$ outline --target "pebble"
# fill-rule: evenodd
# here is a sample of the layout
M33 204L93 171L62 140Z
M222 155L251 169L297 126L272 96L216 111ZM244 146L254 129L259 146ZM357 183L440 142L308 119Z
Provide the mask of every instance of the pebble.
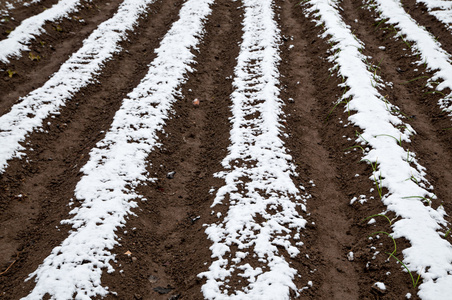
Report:
M155 283L160 279L156 276L150 275L148 278L149 282L151 283Z

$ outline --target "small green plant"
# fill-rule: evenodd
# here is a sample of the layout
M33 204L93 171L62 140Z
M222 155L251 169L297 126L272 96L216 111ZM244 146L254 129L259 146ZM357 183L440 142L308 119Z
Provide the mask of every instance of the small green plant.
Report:
M382 214L374 214L376 215L372 215L364 219L363 221L366 221L371 218L376 217L378 216L383 217L387 219L390 225L392 225L392 222L386 215Z
M365 149L361 146L359 145L356 145L349 147L343 150L346 151L349 149L351 149L358 148L362 150L363 154L365 153Z
M413 286L415 289L418 284L420 279L420 275L422 274L419 274L416 281L415 281L413 276L411 272L406 265L395 256L391 253L386 252L386 254L387 254L395 258L408 272L412 280Z
M374 180L380 199L382 199L383 195L383 187L381 183L382 181L381 171L379 174L378 179L376 175L377 171L377 166L378 164L377 159L373 164L370 160L366 159L365 159L361 161L367 161L371 166L374 172Z
M16 76L17 72L13 70L8 69L7 71L9 79L10 78L12 78L15 74Z
M376 163L372 163L369 159L365 159L361 161L363 161L368 162L371 166L374 172L377 172L377 161L374 162Z
M347 107L348 114L350 117L350 112L349 105L350 99L348 98L344 98L343 100L335 104L333 108L332 108L328 114L327 118L326 118L325 122L327 122L330 116L337 106L341 104L345 104ZM347 91L347 87L345 87L341 97L342 99Z
M450 229L446 232L445 237L446 239L447 237L450 233L451 232L451 228L448 228Z
M369 142L367 140L363 138L361 134L356 130L355 131L355 136L357 136L358 138L358 136L364 141L368 144Z
M424 95L429 94L439 94L443 96L444 97L445 97L447 96L443 93L439 91L438 91L434 90L436 91L425 92Z
M407 156L406 160L409 164L413 162L414 158L413 157L410 161L411 154L410 156L410 151L408 148L407 152Z
M56 30L58 32L63 32L63 28L58 24L54 26L54 30Z
M392 240L394 244L394 250L391 254L390 252L390 257L391 255L393 256L396 252L397 248L395 239L388 233L383 231L378 231L373 233L368 237L372 236L376 234L385 234L392 239ZM389 254L388 252L387 254Z
M374 179L377 189L380 199L382 199L383 194L383 190L382 190L383 188L381 184L382 179L381 177L381 173L379 174L379 178L378 180L375 174L374 175Z
M419 185L419 181L413 176L415 175L411 175L411 177L407 178L405 181L411 180L412 181L418 185Z
M421 79L426 78L430 78L427 76L420 76L418 77L417 77L413 79L403 82L402 84L407 84L415 81Z
M375 23L375 31L377 30L379 26L387 22L389 19L383 19L379 21L380 22Z
M428 204L431 205L431 200L425 197L421 196L405 196L407 197L402 197L402 199L411 199L415 198L427 201Z
M36 54L36 56L34 53L30 52L29 55L29 59L33 61L40 61L41 59L41 57L40 56Z
M401 147L402 145L402 141L401 137L398 139L391 135L385 134L380 134L373 137L386 136L391 137L396 140L399 144Z

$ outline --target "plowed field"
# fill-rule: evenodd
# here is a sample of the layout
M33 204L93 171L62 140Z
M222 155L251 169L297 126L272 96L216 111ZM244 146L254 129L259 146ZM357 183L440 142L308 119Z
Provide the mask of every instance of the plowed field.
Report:
M350 1L296 0L60 0L0 0L0 299L452 299L452 188L452 6L449 1L405 0Z

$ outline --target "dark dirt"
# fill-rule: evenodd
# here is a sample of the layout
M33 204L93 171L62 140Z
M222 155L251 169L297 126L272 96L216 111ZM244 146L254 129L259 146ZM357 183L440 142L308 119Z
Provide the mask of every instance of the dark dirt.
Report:
M0 89L2 92L0 96L0 115L7 113L12 105L21 97L26 95L33 90L41 86L47 81L49 77L59 69L61 64L67 60L72 53L77 51L82 45L82 43L100 23L112 17L121 2L120 0L114 0L107 2L101 1L83 2L79 10L68 17L60 20L56 23L47 23L44 27L45 32L34 40L29 47L30 51L24 52L20 58L11 58L9 64L0 63ZM8 70L15 72L13 76L9 78ZM38 57L40 60L31 60Z
M44 0L37 3L30 3L33 1L30 0L26 1L18 1L19 3L13 3L14 9L11 10L7 8L6 3L9 2L15 2L13 1L0 1L0 11L5 11L5 14L0 13L0 40L7 38L9 32L15 28L24 20L28 18L38 14L47 9L58 2L57 0Z
M231 80L224 79L232 75L239 49L238 44L241 37L241 18L238 3L227 1L218 1L213 7L213 12L206 25L206 33L199 50L204 55L197 57L196 71L188 76L188 81L182 88L184 97L175 104L174 112L165 129L165 135L161 135L162 147L150 156L149 173L159 180L155 183L147 183L139 190L149 201L139 202L139 208L136 212L138 218L132 218L126 229L127 234L121 233L122 247L116 250L119 256L118 263L122 264L124 271L120 276L117 272L104 276L106 284L118 292L118 299L128 299L131 285L137 286L135 291L145 299L166 299L170 296L181 295L181 299L202 299L200 288L202 282L196 275L206 270L205 262L210 263L210 242L206 239L203 224L213 222L215 218L211 215L211 206L214 196L208 192L212 187L219 188L223 182L213 177L214 173L222 170L220 162L227 152L229 133L229 96L232 92ZM175 288L169 294L161 295L153 289L159 286L163 287L170 286ZM137 259L134 263L131 258L123 254L129 249ZM192 102L195 98L200 100L199 107L194 107ZM167 173L175 171L174 179L167 179ZM157 277L155 284L149 281L149 276Z
M410 277L392 258L388 263L386 252L392 252L393 241L383 234L370 240L369 236L378 231L391 232L387 219L376 217L376 223L369 225L364 219L385 210L370 178L371 166L361 162L361 151L346 151L354 142L356 127L344 126L349 115L339 106L327 117L342 92L336 74L330 75L331 64L327 62L329 44L317 36L322 32L304 13L297 0L276 0L276 9L283 40L281 47L281 96L284 101L286 146L292 156L299 175L295 182L304 186L312 197L307 204L309 226L305 229L300 256L290 261L302 277L294 279L299 288L311 281L315 284L301 294L301 299L402 299L409 292L417 299ZM226 156L229 143L230 95L233 89L231 77L235 66L242 34L241 22L243 11L240 1L218 0L206 25L206 31L196 55L195 71L188 75L173 113L159 137L162 145L148 157L148 171L157 181L144 182L137 191L149 200L141 201L126 225L117 232L121 245L112 250L117 256L114 268L123 272L104 273L101 282L119 294L105 299L203 299L200 289L205 280L197 277L211 264L209 243L202 224L214 222L210 206L215 196L208 191L224 184L212 174L222 170L221 161ZM60 225L60 220L69 218L69 203L81 175L79 171L88 159L90 149L103 137L123 99L143 78L161 39L176 19L183 0L158 0L148 8L149 14L142 18L128 41L122 43L123 51L106 64L97 82L81 90L61 111L60 115L44 121L44 132L34 132L26 141L26 159L13 159L4 173L0 175L0 299L20 299L33 288L33 283L23 281L67 235L69 227ZM426 93L426 78L410 81L421 76L432 76L422 65L414 65L417 59L401 40L394 40L393 33L375 27L375 13L362 8L362 2L345 0L341 3L343 19L366 45L364 54L371 56L374 65L380 65L380 75L385 82L393 82L394 86L381 92L407 116L405 120L418 132L405 147L416 153L419 163L426 167L437 197L432 206L444 205L446 211L452 211L450 184L452 180L452 134L450 119L437 107L438 95ZM34 41L31 50L43 58L39 61L31 61L27 54L0 68L14 70L18 73L10 79L6 73L0 74L0 115L6 113L20 97L43 85L47 79L100 23L113 15L121 0L85 2L80 11L56 24L46 24L46 31ZM448 51L452 51L452 34L439 22L428 15L423 7L404 0L405 7L416 20L436 36ZM36 13L35 6L13 10L10 15L16 23ZM397 239L398 257L402 258L401 251L408 246L406 241ZM372 286L377 280L386 283L387 291L383 292ZM351 198L366 195L367 202L350 204ZM354 252L354 261L347 259L348 252ZM55 2L48 0L39 5L48 6ZM195 107L191 101L200 99L200 105ZM166 176L172 171L176 172L173 179ZM2 23L0 33L7 29ZM58 24L63 30L54 30Z

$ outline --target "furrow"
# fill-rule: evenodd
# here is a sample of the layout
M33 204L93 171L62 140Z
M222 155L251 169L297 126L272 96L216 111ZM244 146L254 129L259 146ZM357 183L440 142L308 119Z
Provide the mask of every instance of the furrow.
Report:
M18 103L18 99L27 95L36 89L44 85L49 78L58 71L62 64L83 46L83 41L87 39L100 24L113 17L123 0L113 0L106 2L92 2L83 0L75 11L62 18L52 22L46 22L43 28L43 32L28 44L29 51L24 52L22 56L13 59L7 64L0 62L0 86L0 90L4 93L0 93L0 116L8 112L14 104ZM35 13L51 6L50 0L45 1L30 8L23 8L16 11L16 15L8 19L0 30L7 31L19 25L21 21L29 17L30 11Z
M205 26L206 30L196 56L195 72L189 73L186 83L182 85L181 90L164 130L158 137L162 145L150 154L147 160L152 163L146 169L157 181L144 183L138 191L148 201L138 201L138 208L133 210L136 215L128 220L126 226L117 232L122 244L111 251L116 254L115 269L120 271L104 275L101 281L117 292L120 299L126 299L130 293L130 286L134 286L134 291L145 299L166 300L171 297L183 299L203 299L200 288L203 282L196 275L207 269L206 261L210 256L210 242L205 236L203 223L215 222L216 216L211 215L210 206L214 197L210 190L221 186L222 180L213 177L214 172L221 170L221 160L224 156L228 145L229 131L229 96L232 92L232 75L238 53L241 34L241 16L240 3L227 0L218 0L212 7L212 12ZM175 288L167 294L159 295L157 287L169 287ZM191 103L197 98L200 102L197 106ZM125 255L126 250L132 252L130 256Z
M28 7L32 5L40 3L43 0L33 0L29 1L19 0L8 0L10 1L5 1L0 4L0 18L2 18L1 22L5 22L5 17L7 18L11 13L13 11L19 8L24 7Z
M364 283L370 276L361 272L358 254L352 262L346 257L358 241L368 234L355 223L368 215L352 207L347 200L351 198L350 190L356 195L368 192L372 184L366 178L353 176L360 171L355 171L349 160L344 159L345 154L341 150L349 146L341 133L345 128L331 117L326 121L327 116L340 89L337 85L337 79L329 76L328 68L331 64L325 63L328 47L318 36L320 30L311 20L305 17L297 0L287 1L280 0L280 20L283 42L281 46L281 97L285 102L284 111L287 117L285 126L287 135L284 140L299 174L299 182L314 182L306 186L307 192L313 196L307 200L307 210L309 214L308 230L304 231L303 240L304 244L300 249L304 255L298 264L292 264L303 276L298 278L302 286L311 280L311 284L304 288L300 299L353 299L364 298L360 290L371 289L372 284ZM360 178L363 184L356 184ZM335 113L341 113L338 107Z
M446 52L429 32L414 21L403 8L399 0L384 1L378 0L374 2L376 10L380 14L380 18L398 30L397 36L408 42L414 55L419 55L419 59L418 64L426 66L428 71L431 71L435 74L429 80L428 87L434 89L433 93L439 93L444 96L439 100L440 107L452 117L452 63L450 54Z
M418 3L420 3L426 6L429 12L429 14L433 15L436 19L442 23L451 31L452 31L452 4L450 1L438 0L430 1L432 0L414 0Z
M147 73L150 64L156 56L154 49L158 48L161 40L178 18L183 1L179 0L163 1L158 0L146 8L148 13L139 20L136 27L141 29L119 44L124 51L114 55L105 65L94 83L83 88L60 110L60 114L46 118L43 122L43 132L36 131L24 140L26 159L15 158L10 161L7 169L0 176L0 245L0 269L4 270L19 252L21 257L6 274L0 277L0 289L15 299L25 296L33 286L32 282L22 283L29 274L34 271L48 254L67 237L69 225L61 226L60 221L69 217L69 211L75 207L71 205L76 185L82 174L78 171L88 160L90 150L103 138L110 127L116 112L120 107L123 99L137 86ZM23 289L16 289L19 284ZM22 198L15 197L23 194Z
M105 136L90 153L90 159L82 169L84 174L75 189L75 195L81 205L72 211L73 217L62 222L73 227L69 237L48 256L40 267L29 276L36 279L36 287L25 299L40 299L47 293L54 299L89 299L95 296L106 296L110 290L100 284L103 270L114 271L111 263L115 258L110 251L118 243L115 232L125 224L127 216L131 214L131 209L137 206L136 200L143 198L134 189L143 181L152 179L147 174L145 160L149 153L158 146L157 132L162 130L178 91L180 84L184 82L186 73L191 70L189 65L193 60L192 49L196 47L202 35L204 20L210 13L209 6L214 0L197 1L188 0L180 11L180 18L165 36L156 52L157 56L150 66L148 73L138 86L130 93L115 116L110 129Z
M111 59L114 54L120 52L119 42L125 39L127 31L132 29L138 19L145 11L145 6L155 1L149 0L136 1L128 0L123 3L114 17L101 24L84 42L83 47L70 57L50 79L40 88L33 91L28 95L20 99L21 102L13 106L9 112L0 117L0 143L6 146L0 150L0 172L4 172L10 158L24 156L19 152L25 148L19 144L24 141L27 135L37 128L41 127L43 120L53 114L58 114L60 108L81 89L94 81L94 76L98 74L107 60Z
M82 0L69 0L67 1L60 1L49 9L45 10L39 14L31 17L21 22L22 23L10 33L6 39L0 41L0 61L4 63L8 63L12 57L16 57L20 55L21 52L29 50L27 45L37 36L42 33L45 22L52 22L64 17L73 12L76 11Z
M317 22L325 27L324 38L331 36L329 40L333 45L331 51L330 61L334 63L339 76L343 78L342 86L345 90L339 101L346 101L347 111L353 111L348 120L354 125L360 127L363 132L357 134L356 143L362 146L364 155L363 160L368 162L373 168L373 173L370 179L374 181L382 201L387 207L388 211L394 212L399 219L392 223L393 238L405 238L412 244L403 251L405 265L413 272L418 272L423 279L419 293L422 299L440 299L444 298L451 283L452 277L450 273L452 266L452 248L441 231L448 225L444 218L446 214L441 206L435 209L428 204L428 198L435 199L433 188L426 179L425 169L417 161L414 154L403 149L402 142L410 142L409 138L415 131L408 125L403 123L399 117L391 112L397 109L377 91L383 85L379 76L368 70L376 66L366 65L366 57L359 51L365 47L352 33L340 17L336 3L325 1L310 1L311 7L307 10L315 18L319 18ZM427 203L423 203L420 199L427 199Z
M299 294L299 289L294 283L294 278L299 272L290 265L290 260L300 253L298 247L304 243L300 241L300 231L306 226L306 220L300 215L305 208L303 195L292 179L295 175L294 166L281 138L283 128L282 123L282 101L279 97L279 76L278 65L280 61L279 50L280 32L274 19L273 0L244 0L244 8L243 35L234 75L234 91L231 95L232 110L229 153L223 160L222 164L225 170L215 175L225 180L225 185L218 189L212 207L212 213L220 219L216 222L207 226L206 233L213 244L211 248L213 261L208 270L198 276L208 279L202 288L205 299L260 299L264 297L285 299ZM223 216L221 206L226 206L227 210Z

